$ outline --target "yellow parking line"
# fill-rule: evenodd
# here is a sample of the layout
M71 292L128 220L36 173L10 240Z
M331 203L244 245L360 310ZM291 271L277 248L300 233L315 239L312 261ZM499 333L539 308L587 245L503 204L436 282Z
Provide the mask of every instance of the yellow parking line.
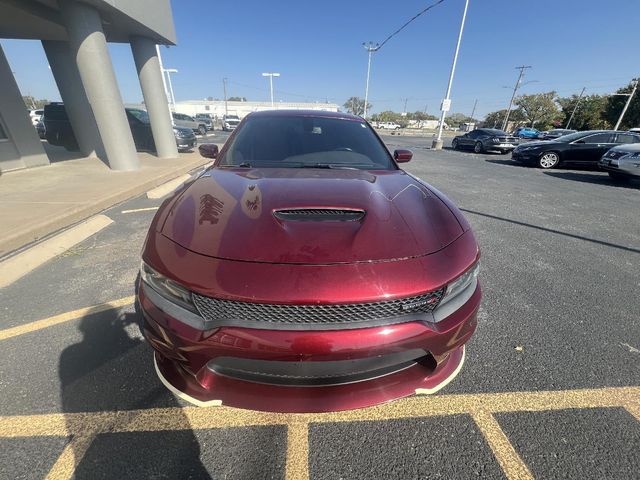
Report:
M471 415L486 439L508 479L532 478L530 471L518 455L492 414L499 412L529 412L570 409L614 407L624 407L640 421L640 387L617 387L610 388L558 391L466 394L428 397L414 397L366 409L320 414L278 414L243 410L227 407L177 407L140 410L10 416L0 417L0 437L61 436L73 435L77 442L64 451L52 472L60 472L60 478L67 478L71 468L79 462L92 436L102 433L212 429L273 425L286 425L288 429L286 479L308 478L308 424L315 423L369 421L462 414Z
M22 325L2 330L0 330L0 341L9 339L17 336L36 331L80 318L85 316L119 308L133 303L136 296L129 296L117 300L79 309Z
M470 414L485 438L503 471L508 479L513 480L533 480L533 476L512 445L498 423L493 415L485 411L478 411Z
M287 447L286 470L286 480L309 480L309 463L308 458L309 454L308 433L308 424L301 422L289 423L287 434Z
M73 478L75 470L84 456L86 452L95 438L95 434L84 434L86 435L74 436L66 446L61 454L48 473L46 480L65 480Z
M124 214L134 213L148 211L158 210L160 208L158 207L145 207L147 208L130 209L126 210L122 210L121 213Z

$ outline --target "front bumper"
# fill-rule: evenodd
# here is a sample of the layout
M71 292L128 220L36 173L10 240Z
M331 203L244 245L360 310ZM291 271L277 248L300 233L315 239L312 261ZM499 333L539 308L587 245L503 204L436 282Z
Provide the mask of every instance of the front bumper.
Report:
M603 157L598 163L599 168L606 171L618 173L623 175L634 176L640 176L640 158L636 158L626 159L627 158L613 159Z
M211 330L196 329L162 311L149 299L146 290L151 288L142 283L139 288L138 301L143 317L143 333L155 351L156 371L164 384L181 398L201 406L222 404L247 409L281 412L325 412L365 407L418 393L434 393L452 380L460 369L464 360L464 345L475 330L481 295L480 284L474 284L472 296L460 308L439 323L415 321L393 325L346 330L312 331L273 330L236 327L222 327Z
M194 148L197 144L197 139L194 134L194 136L192 137L176 137L176 144L178 149L189 149Z
M537 162L538 158L538 153L531 153L524 151L525 152L513 150L511 155L512 160L520 162L525 163L533 164Z

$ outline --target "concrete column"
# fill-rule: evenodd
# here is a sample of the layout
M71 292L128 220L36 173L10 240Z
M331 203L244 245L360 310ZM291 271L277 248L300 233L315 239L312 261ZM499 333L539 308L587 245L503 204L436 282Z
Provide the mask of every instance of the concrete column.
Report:
M165 90L155 44L151 39L135 36L130 39L133 56L137 69L146 108L149 116L157 154L161 158L176 158L178 153Z
M139 162L130 128L108 50L99 12L87 4L72 0L60 0L59 4L70 42L71 50L75 57L80 77L94 115L110 167L116 170L135 170L139 168Z
M106 162L107 160L93 112L82 83L79 72L68 42L43 40L42 44L71 124L81 152L86 156L97 156Z
M48 164L49 160L28 114L22 96L1 45L0 46L0 121L5 138L0 141L0 172L29 167ZM11 208L4 205L0 208Z

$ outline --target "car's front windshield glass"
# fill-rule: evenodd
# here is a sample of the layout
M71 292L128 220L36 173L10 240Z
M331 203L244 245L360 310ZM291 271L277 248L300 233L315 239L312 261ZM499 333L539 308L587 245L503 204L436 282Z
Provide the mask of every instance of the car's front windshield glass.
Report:
M396 168L392 161L388 152L365 122L347 119L298 115L270 115L250 118L245 123L220 161L221 166L296 168L349 168L373 170Z
M133 109L129 109L131 110L128 110L131 115L141 122L146 124L150 124L150 122L149 117L147 112L143 110Z
M571 142L575 140L577 140L585 136L585 132L578 132L570 134L564 135L563 135L557 139L558 141L565 142Z

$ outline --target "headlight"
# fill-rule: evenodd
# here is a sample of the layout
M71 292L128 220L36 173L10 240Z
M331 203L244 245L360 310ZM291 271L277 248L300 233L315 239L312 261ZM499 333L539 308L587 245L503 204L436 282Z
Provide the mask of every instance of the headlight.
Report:
M191 293L189 290L161 274L142 261L140 272L142 281L151 288L168 300L194 313L198 313L196 308L193 303Z
M449 284L448 284L444 295L440 303L442 305L454 298L468 287L478 277L480 265L478 261L476 264Z

